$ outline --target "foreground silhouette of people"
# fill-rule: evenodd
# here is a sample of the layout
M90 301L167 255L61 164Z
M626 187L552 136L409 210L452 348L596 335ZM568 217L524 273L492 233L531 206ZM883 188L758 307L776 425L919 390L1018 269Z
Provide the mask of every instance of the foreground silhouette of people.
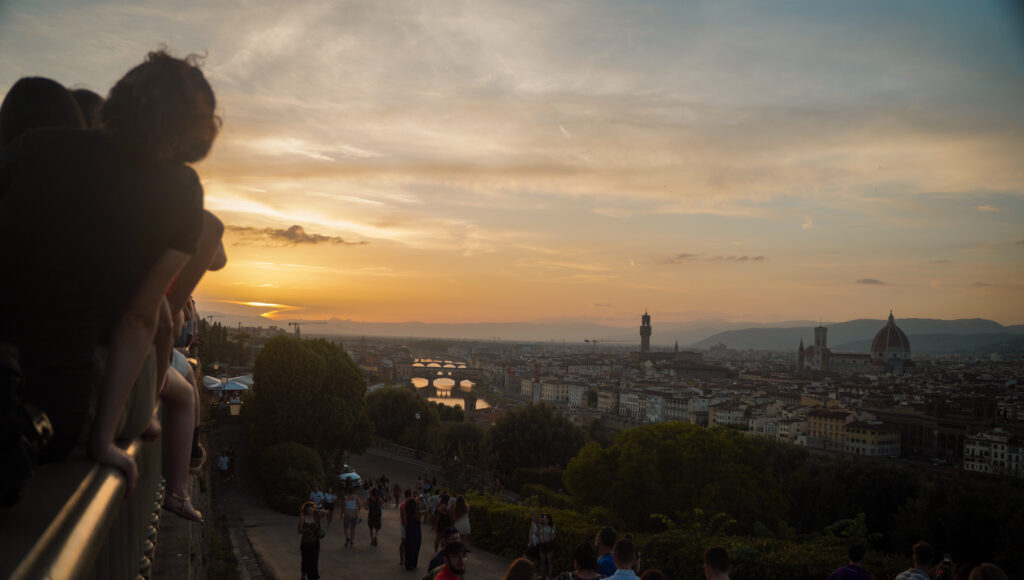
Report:
M635 545L631 540L623 538L616 541L613 548L612 553L614 564L616 569L614 573L606 578L620 580L639 580L634 568L637 562L637 557Z
M731 565L728 553L723 547L712 547L706 550L704 557L704 569L706 580L729 580L729 575L731 572Z
M461 580L466 573L466 565L470 551L462 542L453 542L447 545L443 551L444 557L444 564L438 573L434 578L436 580Z
M161 51L152 53L116 84L102 107L103 131L58 129L28 132L4 149L0 171L0 269L19 274L18 284L7 284L0 292L0 336L21 348L30 400L58 418L54 425L63 441L51 450L55 458L66 456L83 432L88 432L88 454L102 464L114 466L125 474L129 494L137 482L136 464L114 441L126 399L152 350L161 308L168 288L195 252L203 222L202 189L196 173L186 165L204 158L210 148L218 129L213 91L193 61L174 58ZM168 496L188 503L186 489L168 489ZM91 397L96 397L95 416L91 421L86 412ZM40 227L61 235L39 236ZM155 389L157 377L146 377Z
M537 573L537 569L531 561L523 556L513 561L507 569L501 580L534 580Z
M912 547L913 566L897 575L895 580L930 580L928 569L934 560L934 551L931 545L923 541L920 541Z
M0 150L4 149L18 138L30 130L48 128L82 128L86 127L81 110L70 92L61 84L51 79L43 77L23 77L10 87L0 107Z
M860 562L864 558L866 551L864 546L856 545L848 548L848 555L849 561L848 565L835 569L827 580L872 580L870 575L864 569L860 567Z
M595 546L598 556L598 564L597 571L605 576L609 576L615 573L615 566L612 552L617 538L617 533L614 528L607 526L600 529L595 539Z
M1007 575L996 565L989 563L983 563L972 570L969 576L968 580L1008 580Z

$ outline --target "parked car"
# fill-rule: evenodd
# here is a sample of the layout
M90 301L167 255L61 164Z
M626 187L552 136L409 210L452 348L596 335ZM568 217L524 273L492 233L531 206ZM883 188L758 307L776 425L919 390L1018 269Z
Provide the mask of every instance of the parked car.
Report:
M339 475L340 485L343 490L347 485L351 485L354 488L362 485L362 480L358 473L350 466L346 464L343 466L341 474Z

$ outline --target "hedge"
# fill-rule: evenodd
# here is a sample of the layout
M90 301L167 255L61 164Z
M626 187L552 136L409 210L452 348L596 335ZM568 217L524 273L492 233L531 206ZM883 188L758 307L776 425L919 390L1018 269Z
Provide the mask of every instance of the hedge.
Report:
M809 542L805 543L745 536L707 536L687 529L676 528L654 534L633 533L634 540L641 555L641 569L659 569L671 578L703 578L703 553L710 546L720 545L727 549L733 562L733 571L730 577L736 580L820 580L848 561L845 547ZM555 572L572 569L572 555L576 546L584 542L593 542L598 530L605 525L616 527L620 537L630 531L619 528L609 512L598 507L584 516L573 510L553 507L542 503L536 506L509 503L490 495L466 496L471 505L470 515L472 530L471 538L474 543L494 553L510 558L518 557L526 553L531 511L551 513L557 532L557 547L554 560ZM911 565L908 559L897 555L879 553L869 549L863 567L876 578L891 578Z
M325 480L324 470L320 457L314 450L295 442L287 442L271 446L264 450L260 457L260 472L264 487L265 497L270 507L280 512L288 514L298 514L302 503L307 500L310 492Z

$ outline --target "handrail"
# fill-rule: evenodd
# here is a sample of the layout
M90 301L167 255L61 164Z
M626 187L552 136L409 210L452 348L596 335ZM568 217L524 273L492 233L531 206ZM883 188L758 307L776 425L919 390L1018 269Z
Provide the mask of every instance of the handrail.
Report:
M116 468L96 464L89 472L35 545L12 575L12 580L43 578L75 578L76 570L86 570L92 566L90 559L95 557L106 538L105 531L109 528L115 512L116 502L123 494L125 481ZM142 445L136 440L126 451L137 462L140 458Z
M125 499L126 482L123 474L115 468L96 464L92 465L51 522L41 534L10 576L11 580L33 580L42 578L58 580L117 579L135 579L141 576L148 577L153 551L159 513L160 475L160 442L145 443L136 438L126 450L139 467L139 482L133 494ZM48 475L58 477L73 472L70 467Z

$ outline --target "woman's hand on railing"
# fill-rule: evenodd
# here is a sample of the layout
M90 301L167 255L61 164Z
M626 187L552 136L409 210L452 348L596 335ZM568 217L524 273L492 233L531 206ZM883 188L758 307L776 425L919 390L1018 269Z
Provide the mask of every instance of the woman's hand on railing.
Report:
M117 468L125 475L126 481L126 497L132 494L138 482L138 469L134 459L123 450L112 443L108 443L105 447L93 448L91 454L96 461L103 465L107 465Z

